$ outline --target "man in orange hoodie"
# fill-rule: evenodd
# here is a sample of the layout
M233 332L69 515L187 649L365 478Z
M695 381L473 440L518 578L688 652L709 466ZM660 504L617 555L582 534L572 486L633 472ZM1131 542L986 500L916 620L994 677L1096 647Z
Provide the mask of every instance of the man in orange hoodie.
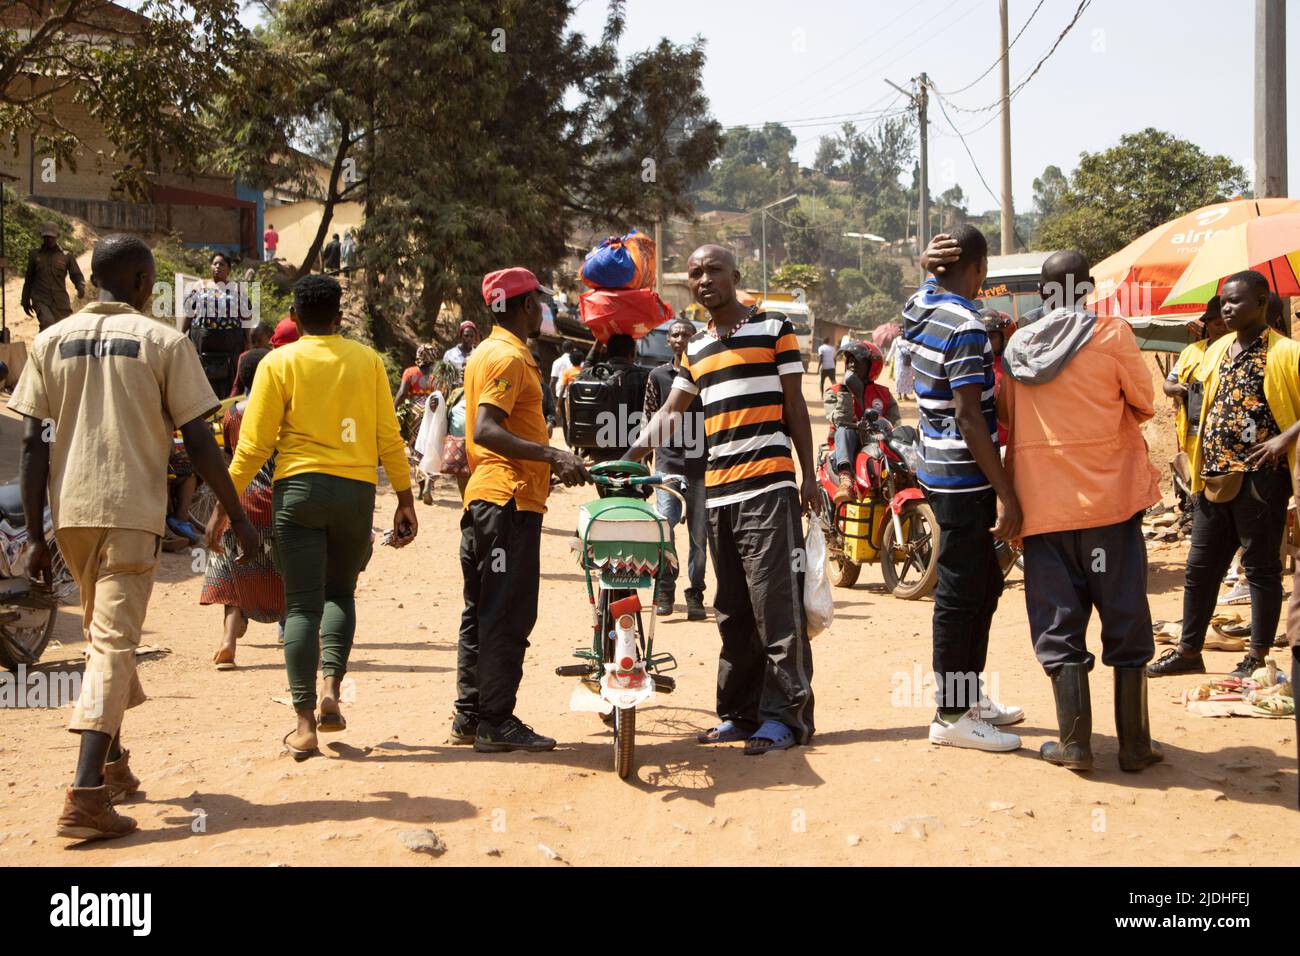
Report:
M1022 507L1026 603L1036 656L1052 680L1061 738L1040 748L1044 760L1075 770L1089 770L1094 762L1090 744L1092 720L1088 676L1095 659L1086 649L1085 632L1094 606L1101 616L1102 662L1114 669L1116 726L1121 770L1137 771L1162 759L1159 745L1150 740L1145 666L1155 651L1146 589L1147 557L1141 526L1142 511L1159 500L1158 473L1150 463L1140 424L1154 415L1154 387L1130 326L1120 318L1094 315L1082 306L1093 285L1087 260L1079 252L1063 251L1051 255L1042 266L1040 290L1045 299L1045 316L1011 336L1004 353L1003 413L1010 429L1006 465Z

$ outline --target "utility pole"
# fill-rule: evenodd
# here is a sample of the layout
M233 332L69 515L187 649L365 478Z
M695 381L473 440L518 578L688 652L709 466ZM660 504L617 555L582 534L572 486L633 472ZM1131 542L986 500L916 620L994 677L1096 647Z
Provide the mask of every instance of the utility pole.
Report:
M908 91L886 79L886 83L908 97L917 112L919 133L919 207L917 256L928 246L929 235L928 168L927 74L923 71L914 81L918 85L915 92ZM924 269L921 269L921 281L925 278Z
M654 291L658 294L662 294L662 264L663 256L661 220L657 220L654 224L655 265L654 286Z
M798 198L798 194L792 194L788 196L761 207L761 230L762 236L761 240L762 270L762 294L765 301L768 289L767 278L766 237L766 217L768 209L784 204Z
M1009 88L1008 0L999 0L1001 47L1000 77L1001 81L1001 133L1002 145L1001 192L1001 253L1005 255L1015 251L1015 238L1011 167L1010 97Z
M1256 197L1286 197L1288 192L1287 173L1285 1L1281 0L1256 0L1254 154L1254 191Z

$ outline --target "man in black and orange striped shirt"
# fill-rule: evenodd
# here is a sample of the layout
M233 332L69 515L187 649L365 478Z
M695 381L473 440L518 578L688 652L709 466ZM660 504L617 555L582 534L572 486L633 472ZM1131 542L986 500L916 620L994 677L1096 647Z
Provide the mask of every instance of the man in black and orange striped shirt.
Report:
M817 506L810 419L801 390L802 362L792 325L783 314L747 309L736 300L735 286L740 277L734 256L727 248L709 244L693 252L686 271L692 295L711 313L708 328L691 339L669 397L627 456L640 461L657 442L669 415L685 413L696 395L702 400L708 455L706 475L709 540L717 583L715 613L721 636L717 705L721 723L698 737L703 744L746 739L745 753L760 753L808 742L813 733L812 661L803 608L804 551L801 513ZM798 471L792 453L792 440L798 455Z

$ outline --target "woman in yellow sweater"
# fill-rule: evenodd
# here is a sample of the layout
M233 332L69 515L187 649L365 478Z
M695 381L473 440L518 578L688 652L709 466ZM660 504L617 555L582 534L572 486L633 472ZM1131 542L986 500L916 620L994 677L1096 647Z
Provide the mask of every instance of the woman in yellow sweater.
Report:
M393 518L394 544L400 548L415 538L417 527L409 468L383 363L376 351L339 335L341 286L334 278L309 274L294 285L295 310L303 335L297 342L274 351L261 361L244 415L238 447L230 466L230 477L241 493L273 451L277 453L273 495L273 542L275 562L284 580L286 604L284 653L298 724L283 742L297 761L318 754L317 732L341 731L347 726L339 707L339 685L346 671L356 623L354 594L357 578L369 559L378 462L382 463L399 500ZM324 683L318 723L315 677L319 663Z

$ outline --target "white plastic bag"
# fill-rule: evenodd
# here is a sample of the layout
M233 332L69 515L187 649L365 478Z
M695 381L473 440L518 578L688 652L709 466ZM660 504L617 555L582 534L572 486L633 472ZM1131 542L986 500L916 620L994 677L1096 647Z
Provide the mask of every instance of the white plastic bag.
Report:
M810 638L814 637L831 625L834 613L832 586L827 571L827 548L819 517L814 513L810 517L808 530L805 539L805 549L806 565L804 587L804 607L807 630Z
M442 452L444 440L446 436L448 419L445 401L440 391L434 391L428 398L417 435L412 448L420 457L418 468L420 472L426 476L434 476L440 473L442 466Z

